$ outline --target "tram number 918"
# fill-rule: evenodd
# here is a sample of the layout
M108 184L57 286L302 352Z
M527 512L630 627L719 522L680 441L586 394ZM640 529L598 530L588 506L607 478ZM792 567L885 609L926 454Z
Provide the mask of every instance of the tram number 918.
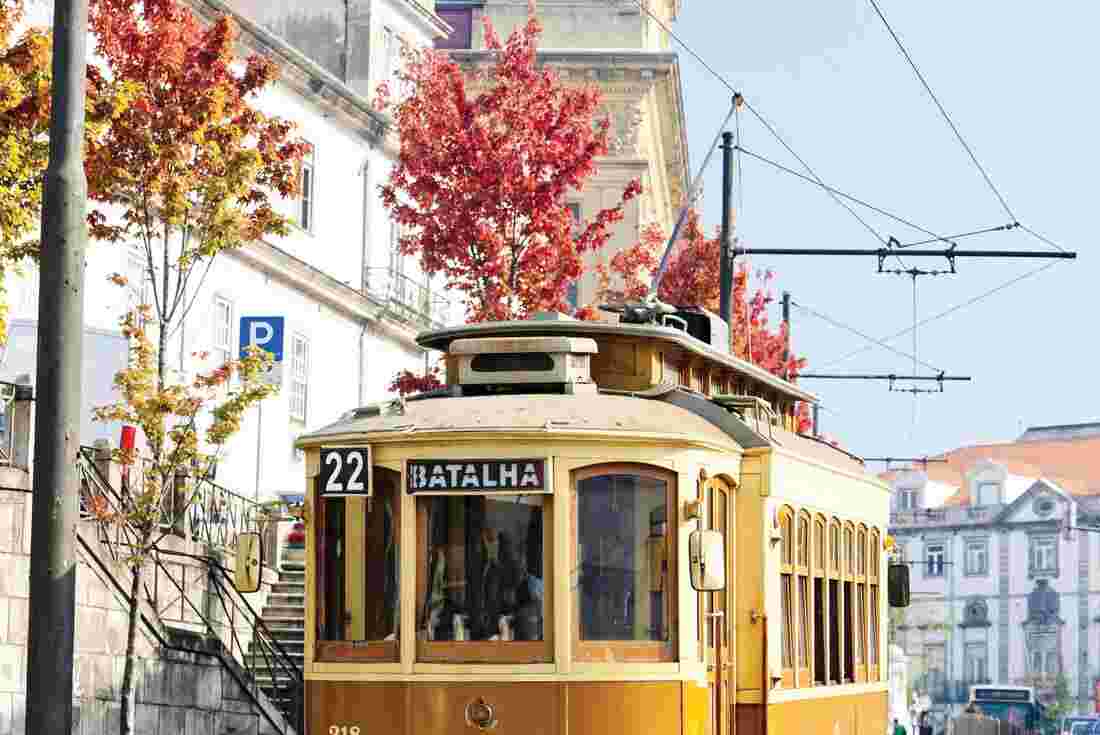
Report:
M331 725L328 730L328 735L361 735L361 727L357 725Z

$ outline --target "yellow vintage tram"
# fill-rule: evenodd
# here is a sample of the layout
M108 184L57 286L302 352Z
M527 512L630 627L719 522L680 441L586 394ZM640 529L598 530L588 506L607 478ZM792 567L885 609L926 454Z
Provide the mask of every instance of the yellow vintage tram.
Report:
M795 404L815 397L715 346L729 344L724 323L703 312L682 311L644 324L580 322L556 314L521 322L479 324L421 334L420 344L446 354L447 389L413 399L359 409L299 441L307 456L306 728L309 735L455 735L489 731L505 735L606 735L648 733L707 735L798 733L881 735L888 726L884 635L888 490L852 455L795 432Z

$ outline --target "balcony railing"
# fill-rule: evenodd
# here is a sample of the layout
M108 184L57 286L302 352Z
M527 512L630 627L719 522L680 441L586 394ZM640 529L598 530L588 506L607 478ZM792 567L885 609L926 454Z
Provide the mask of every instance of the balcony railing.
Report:
M451 302L445 293L432 289L427 285L389 268L367 268L365 281L368 293L383 301L398 317L426 326L442 326L446 322Z
M890 526L937 526L976 525L990 522L1004 506L999 505L994 506L934 508L899 511L890 513Z

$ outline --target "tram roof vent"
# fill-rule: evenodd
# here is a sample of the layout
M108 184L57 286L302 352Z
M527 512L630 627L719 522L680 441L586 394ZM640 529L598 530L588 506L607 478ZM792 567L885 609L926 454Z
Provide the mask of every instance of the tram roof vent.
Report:
M459 384L466 395L489 392L531 392L596 393L597 387L591 378L590 357L598 351L595 339L553 336L531 337L475 338L454 340L449 347L449 356L453 358Z

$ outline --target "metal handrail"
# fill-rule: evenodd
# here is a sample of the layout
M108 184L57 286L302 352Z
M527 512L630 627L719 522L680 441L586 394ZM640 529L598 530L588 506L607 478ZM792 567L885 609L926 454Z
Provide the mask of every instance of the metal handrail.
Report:
M388 267L366 267L365 272L365 282L368 292L378 295L390 305L432 324L442 324L445 310L450 301L445 293L432 289L425 283L417 281L405 274Z
M9 382L0 381L0 466L7 467L13 466L15 457L15 437L17 429L15 425L15 402L17 385ZM25 431L30 431L31 427L20 427Z
M231 656L227 658L224 652L224 644L215 650L182 646L168 640L158 624L141 611L139 620L156 640L160 648L218 660L272 727L286 735L302 732L303 712L300 696L292 698L293 710L290 714L274 703L270 703L283 713L284 722L280 723L272 716L257 696L256 674L245 667L247 678L242 677L236 660ZM78 531L75 538L85 554L108 580L116 593L131 606L139 603L129 596L128 590L116 577L108 564L103 561L91 546ZM154 559L158 569L165 568L156 553ZM199 612L200 616L209 631L213 633L206 618ZM304 682L297 688L304 691ZM194 610L194 605L188 601ZM293 667L293 661L288 659Z
M262 711L257 694L260 690L258 675L261 669L270 673L272 690L286 696L286 701L274 704L297 732L302 732L304 678L301 670L250 603L236 588L227 569L213 556L196 555L173 551L154 545L152 557L156 572L154 581L165 578L172 584L180 599L203 625L209 636L219 641L221 649L228 649L228 659L219 653L219 659ZM259 505L214 483L209 483L205 491L199 491L196 499L200 509L220 508L221 519L212 519L208 513L178 515L162 508L162 525L170 535L179 535L202 544L215 554L230 550L240 532L257 521ZM84 447L78 455L77 467L80 478L80 504L82 519L94 520L93 504L102 502L115 511L122 507L121 495L101 473L89 448ZM208 588L218 600L226 619L224 623L212 621L205 610L196 605L185 589L186 577L179 581L161 559L164 555L186 557L203 563L207 569ZM99 539L111 552L116 562L122 558L118 551L132 543L121 523L97 523ZM252 634L247 647L238 634L240 620ZM100 563L117 588L123 589L109 569ZM217 631L224 625L230 626L224 638ZM160 596L146 588L146 594L153 600ZM239 675L235 666L243 667L244 676ZM184 520L183 534L176 523Z

